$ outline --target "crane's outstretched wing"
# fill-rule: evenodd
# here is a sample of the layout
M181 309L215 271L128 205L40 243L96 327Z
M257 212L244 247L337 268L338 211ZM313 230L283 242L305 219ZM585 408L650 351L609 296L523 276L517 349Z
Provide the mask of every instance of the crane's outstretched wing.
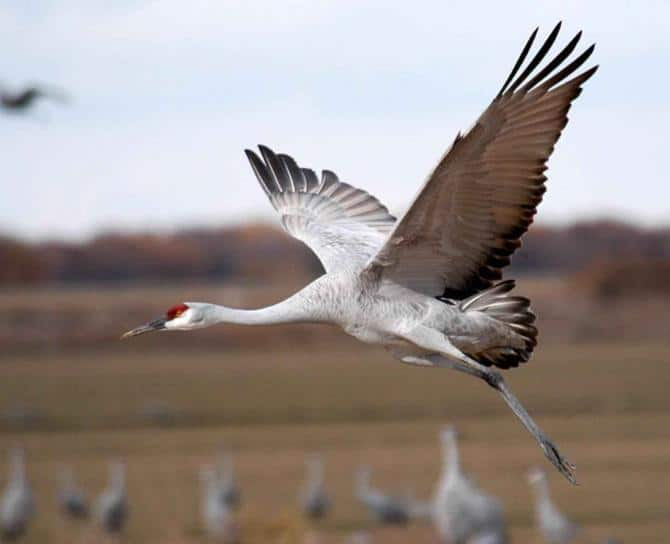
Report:
M381 276L428 295L462 299L486 287L502 277L501 271L510 261L510 256L520 244L519 240L531 223L544 191L546 163L568 119L567 114L572 101L581 93L581 85L594 74L596 66L565 82L593 53L593 45L559 71L560 66L575 48L581 36L581 31L543 68L533 73L553 44L560 28L560 22L519 76L514 79L525 59L538 31L533 32L500 92L465 136L458 135L421 190L412 205L395 227L384 246L366 268L366 272Z
M340 181L333 172L324 169L320 181L313 170L299 167L291 156L275 153L265 146L259 146L261 157L249 150L245 152L260 183L274 207L280 215L283 227L289 234L305 243L317 255L327 272L349 268L360 270L381 247L395 223L395 219L376 198L365 192Z

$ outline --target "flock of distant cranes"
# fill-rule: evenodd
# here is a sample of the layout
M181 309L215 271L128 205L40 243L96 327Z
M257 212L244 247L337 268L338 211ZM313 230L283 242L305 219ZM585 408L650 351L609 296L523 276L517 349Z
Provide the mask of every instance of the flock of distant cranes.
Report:
M363 466L356 472L354 495L369 512L370 519L379 524L405 525L413 520L431 521L442 544L509 544L508 529L501 501L483 491L470 476L463 471L455 427L447 426L440 433L443 452L443 467L431 500L423 503L406 496L391 495L371 485L371 470ZM241 541L241 532L235 512L241 505L241 492L236 479L231 455L226 454L218 465L204 465L200 471L201 491L201 521L203 532L213 541L225 544L235 544ZM16 448L10 452L9 477L0 501L0 541L16 540L24 534L35 512L33 494L27 477L23 451ZM546 474L536 467L529 472L529 481L533 490L537 529L547 544L569 544L576 541L579 527L563 514L551 499ZM103 532L113 535L123 532L129 510L124 463L110 463L108 485L95 501L92 511L97 525ZM306 459L306 478L299 495L298 506L306 518L317 522L330 514L333 504L325 485L323 461L320 456L312 455ZM86 495L74 480L71 468L65 466L59 474L58 504L62 514L75 520L86 520L89 516L89 508ZM369 541L365 530L351 536L351 542Z

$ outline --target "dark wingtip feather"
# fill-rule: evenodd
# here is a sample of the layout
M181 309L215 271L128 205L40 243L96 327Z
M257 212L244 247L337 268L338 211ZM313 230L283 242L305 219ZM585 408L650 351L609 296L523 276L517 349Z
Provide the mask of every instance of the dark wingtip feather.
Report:
M497 96L499 97L505 92L507 87L516 74L523 63L536 37L540 27L536 27L525 44L520 55L519 56L506 80L500 90Z
M540 48L521 74L517 78L506 92L509 93L513 93L525 80L545 57L555 41L561 28L562 22L559 22L550 33Z

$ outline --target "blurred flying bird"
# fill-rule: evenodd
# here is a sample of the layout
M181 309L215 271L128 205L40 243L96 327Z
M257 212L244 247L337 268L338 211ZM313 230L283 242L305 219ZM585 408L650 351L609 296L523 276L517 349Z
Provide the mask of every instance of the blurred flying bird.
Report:
M117 461L109 464L109 478L107 486L97 499L95 510L96 519L100 527L107 533L114 534L121 532L128 518L128 502L126 494L125 473L125 465L121 462Z
M53 100L62 103L67 103L67 96L61 91L54 89L50 89L43 86L29 86L20 91L13 92L0 85L0 104L5 110L17 112L27 110L39 99L44 98Z
M239 506L241 498L241 494L235 478L233 458L230 454L224 454L221 462L218 468L218 480L219 500L227 507L234 509Z
M317 455L312 455L305 460L307 477L300 495L300 503L304 514L308 517L314 519L319 519L325 516L331 508L331 502L325 490L323 471L323 461L321 457Z
M593 44L566 66L561 66L577 46L581 32L539 70L558 34L560 22L522 70L538 30L533 32L499 93L467 133L458 134L403 217L397 221L375 197L340 180L332 171L324 170L320 180L312 169L300 168L294 159L259 145L261 157L249 150L245 151L262 188L281 217L282 226L293 236L307 244L321 260L326 273L290 298L263 309L245 310L205 303L187 302L171 307L164 316L124 334L124 338L158 330L193 330L220 323L259 325L301 322L334 323L363 342L382 344L400 361L413 365L451 368L479 378L496 390L535 438L547 457L568 480L575 483L574 468L539 428L495 368L508 369L528 361L537 342L537 331L528 298L510 295L514 281L497 282L532 221L544 192L546 163L567 121L569 107L598 66L571 77L593 53Z
M434 523L438 533L445 544L465 544L471 542L489 542L497 544L505 544L507 540L503 508L500 501L480 490L468 476L462 471L458 446L456 429L452 426L448 426L440 433L444 454L444 469L434 497L433 512Z
M543 470L535 468L529 471L528 478L535 495L535 503L536 523L544 539L547 544L568 544L574 541L578 531L578 526L560 512L551 499L548 484L547 477Z
M214 467L211 466L201 467L200 476L202 488L201 513L204 527L208 537L218 542L226 544L235 544L238 540L238 528L230 508L225 502L221 500L221 482Z
M16 448L10 451L9 478L0 501L0 541L12 541L23 535L34 512L34 504L32 496L32 492L26 477L24 453L22 449Z
M356 474L356 486L355 490L356 496L366 507L374 519L381 523L404 525L409 521L410 515L410 505L404 498L388 495L372 487L370 482L371 478L371 472L369 468L365 467L360 467Z
M59 483L60 485L58 497L59 506L63 514L74 519L82 519L88 517L88 507L85 495L81 489L76 484L74 480L73 472L71 467L63 467L59 473Z

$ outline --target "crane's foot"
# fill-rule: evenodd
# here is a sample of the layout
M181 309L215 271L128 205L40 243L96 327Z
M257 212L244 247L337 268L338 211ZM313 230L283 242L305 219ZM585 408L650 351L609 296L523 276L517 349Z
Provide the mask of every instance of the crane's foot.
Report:
M573 485L578 485L575 474L576 468L574 464L570 463L568 459L561 455L558 449L550 439L543 435L539 439L540 446L549 460L566 479Z

